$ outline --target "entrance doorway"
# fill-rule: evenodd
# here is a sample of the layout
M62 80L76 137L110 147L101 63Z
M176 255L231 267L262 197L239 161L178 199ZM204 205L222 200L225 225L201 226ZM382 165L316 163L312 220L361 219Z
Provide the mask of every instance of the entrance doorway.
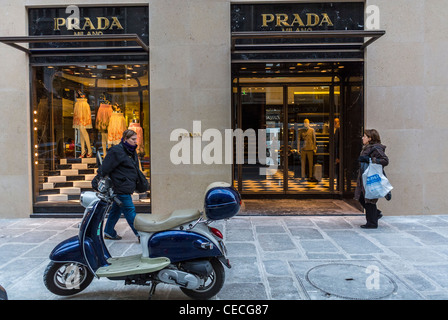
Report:
M256 143L260 145L258 134L266 134L267 158L276 164L274 168L258 157L255 162L248 161L252 141L245 140L245 162L234 165L234 184L243 195L267 194L276 195L316 195L341 196L352 193L355 186L357 165L356 160L360 151L360 137L363 125L363 62L329 63L310 62L312 63L240 63L232 65L233 77L234 129L248 130L253 129L257 135ZM275 151L269 148L278 140L278 147ZM256 151L261 147L257 145Z

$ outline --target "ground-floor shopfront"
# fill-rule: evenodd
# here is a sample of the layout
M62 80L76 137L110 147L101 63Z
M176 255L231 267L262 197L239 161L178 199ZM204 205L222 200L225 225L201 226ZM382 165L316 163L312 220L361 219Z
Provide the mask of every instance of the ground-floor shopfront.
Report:
M18 217L82 212L78 201L80 193L90 189L90 181L96 173L96 153L104 157L108 148L119 143L120 133L127 128L135 129L139 137L139 157L151 187L149 193L132 195L138 211L167 215L174 209L201 207L204 188L211 182L219 180L232 183L246 199L351 199L355 186L363 128L379 129L392 161L387 172L395 187L394 200L386 205L391 214L441 213L443 201L435 198L430 177L442 177L448 169L423 167L418 175L407 177L412 163L397 164L397 160L406 153L403 146L413 142L424 148L441 143L440 138L423 141L418 130L442 128L439 106L429 103L443 92L444 80L436 75L440 72L430 67L437 57L433 51L424 48L427 38L429 47L438 48L443 43L428 31L412 32L392 14L399 4L356 1L175 1L176 5L160 0L137 3L126 1L92 4L79 2L71 6L48 0L44 2L16 2L7 9L6 22L0 35L3 77L1 81L4 118L0 120L5 130L0 147L4 156L0 183L4 205L0 217ZM205 134L209 128L223 133L227 130L243 133L242 145L232 141L231 156L221 149L222 160L217 158L217 144ZM367 9L370 4L380 9L381 30L366 28ZM426 16L435 13L434 4L424 0ZM421 77L412 77L405 72L411 65L420 73ZM185 140L193 150L182 149L182 156L176 148ZM436 81L420 68L434 72ZM207 151L214 161L203 161ZM437 156L443 156L444 148L438 148ZM405 59L399 59L398 53L406 52ZM173 154L179 157L183 161L173 161ZM408 50L417 42L416 51ZM423 9L415 3L412 8Z
M253 129L258 130L263 128L267 130L267 145L271 144L273 139L279 139L279 147L276 160L278 167L264 175L259 174L261 163L246 163L235 166L235 183L242 194L253 195L281 194L302 196L307 195L329 195L350 196L356 183L356 160L359 153L359 134L362 130L363 122L363 62L331 62L243 64L234 64L234 71L237 76L234 81L234 110L236 126L244 130ZM260 77L253 77L255 71Z

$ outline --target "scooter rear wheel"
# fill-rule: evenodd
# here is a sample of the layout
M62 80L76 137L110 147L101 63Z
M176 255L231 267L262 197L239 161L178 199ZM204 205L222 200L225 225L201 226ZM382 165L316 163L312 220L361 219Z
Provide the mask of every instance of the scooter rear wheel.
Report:
M204 284L200 288L196 289L192 289L180 288L186 295L194 299L200 300L204 300L209 299L216 295L222 288L224 284L225 278L225 274L224 267L218 259L214 258L215 259L210 260L211 266L212 264L213 272L204 280Z
M45 285L49 291L57 295L64 296L68 296L76 294L87 288L92 281L94 276L86 266L73 262L60 263L51 261L48 265L43 276Z

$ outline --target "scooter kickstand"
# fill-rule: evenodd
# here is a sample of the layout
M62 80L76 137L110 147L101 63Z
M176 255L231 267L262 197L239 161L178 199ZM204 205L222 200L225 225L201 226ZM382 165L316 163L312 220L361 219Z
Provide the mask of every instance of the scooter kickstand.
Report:
M152 282L152 284L151 284L149 293L148 300L151 300L153 295L154 295L156 287L159 284L156 282Z

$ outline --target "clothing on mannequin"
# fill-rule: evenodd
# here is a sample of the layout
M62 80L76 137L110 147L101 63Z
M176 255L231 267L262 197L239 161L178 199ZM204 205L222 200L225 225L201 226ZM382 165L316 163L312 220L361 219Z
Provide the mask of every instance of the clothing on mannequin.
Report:
M137 119L133 119L128 128L136 132L137 134L137 144L138 146L136 150L137 154L144 154L144 147L143 134L143 130L139 123Z
M92 149L90 143L90 138L87 129L92 128L91 113L90 106L87 101L84 94L78 91L78 97L75 103L73 115L73 128L77 129L80 135L81 153L81 158L88 157L92 157ZM87 153L86 150L85 145L87 148Z
M301 177L304 178L306 177L305 172L306 172L305 167L307 161L308 163L308 175L309 179L313 179L313 158L314 154L317 150L316 135L314 129L310 127L309 120L305 118L304 123L304 129L299 131L299 138L298 145L300 146L301 164Z
M110 104L108 100L102 99L100 103L100 106L97 113L96 124L95 124L101 136L102 145L103 153L103 157L105 157L107 152L107 147L108 133L107 133L110 120L113 110L111 105Z
M340 143L340 122L339 118L335 118L334 121L334 140L335 160L335 176L337 179L338 187L338 191L339 189L339 178L338 180L339 175L340 157L339 153Z
M110 146L113 145L119 144L121 141L122 136L123 132L127 129L127 124L123 114L117 104L114 105L114 110L111 115L110 121L109 122L108 131L107 142Z

